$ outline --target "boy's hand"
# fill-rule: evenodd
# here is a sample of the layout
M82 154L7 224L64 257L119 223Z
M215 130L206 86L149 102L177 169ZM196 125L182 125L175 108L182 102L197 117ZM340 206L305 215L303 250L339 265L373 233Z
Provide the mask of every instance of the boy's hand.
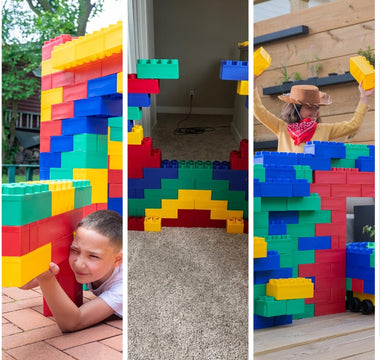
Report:
M49 265L49 270L46 271L38 276L37 275L37 279L38 281L53 277L54 277L58 274L60 270L58 265L52 262Z
M361 102L365 104L367 104L368 100L369 97L375 92L375 88L368 90L364 90L362 86L362 82L364 81L361 81L359 85L360 99Z

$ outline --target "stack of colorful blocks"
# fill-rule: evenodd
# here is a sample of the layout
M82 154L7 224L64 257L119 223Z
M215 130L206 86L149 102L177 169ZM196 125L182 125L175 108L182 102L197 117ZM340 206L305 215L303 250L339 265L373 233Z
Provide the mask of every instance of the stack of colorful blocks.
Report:
M122 173L122 21L117 24L77 39L64 35L45 43L42 50L41 134L40 139L40 179L89 179L93 188L92 199L94 209L105 208L117 211L122 215L122 198L121 193Z
M264 294L257 286L265 284L272 278L296 278L300 277L312 279L314 286L313 298L305 300L305 312L292 317L317 316L345 311L346 277L345 271L346 257L346 197L374 197L374 146L323 142L310 142L305 147L305 154L266 152L256 153L254 170L254 234L258 237L264 237L268 245L268 251L277 251L280 257L280 267L273 272L262 277L255 271L255 298ZM269 323L255 313L256 322L258 327L272 326L274 319Z
M228 232L241 233L247 230L247 220L248 202L248 144L247 140L242 140L238 151L232 151L228 162L162 160L161 149L154 149L152 139L144 136L142 127L133 123L140 120L142 115L142 107L150 107L150 94L159 94L159 81L163 79L175 79L179 78L178 60L161 60L138 60L137 67L137 74L128 74L128 207L129 217L128 226L129 230L160 231L162 226L199 227L226 227Z

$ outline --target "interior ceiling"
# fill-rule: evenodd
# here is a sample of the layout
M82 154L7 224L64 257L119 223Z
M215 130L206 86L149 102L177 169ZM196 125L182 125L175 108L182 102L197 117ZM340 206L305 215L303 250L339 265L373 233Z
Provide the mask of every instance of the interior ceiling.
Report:
M267 1L258 1L254 6L254 22L257 22L286 14L290 12L290 2L287 0L269 0ZM309 0L309 7L317 6L335 0Z

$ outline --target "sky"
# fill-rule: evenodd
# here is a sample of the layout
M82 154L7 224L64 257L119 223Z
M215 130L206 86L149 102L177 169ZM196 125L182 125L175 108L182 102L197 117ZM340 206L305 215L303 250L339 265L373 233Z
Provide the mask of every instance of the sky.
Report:
M112 24L115 24L118 20L123 20L123 16L126 12L126 1L118 0L104 0L103 12L93 19L87 24L87 33L91 33L94 31L100 30L101 28L105 28Z

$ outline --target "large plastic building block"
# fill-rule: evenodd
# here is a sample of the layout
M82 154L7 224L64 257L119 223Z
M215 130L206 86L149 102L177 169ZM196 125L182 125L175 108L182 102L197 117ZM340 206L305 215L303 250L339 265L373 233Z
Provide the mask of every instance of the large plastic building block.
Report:
M267 287L267 295L272 296L277 300L296 299L305 298L309 298L313 297L314 291L313 284L311 279L301 278L290 278L288 279L272 279L268 282Z
M128 93L141 93L154 94L158 94L160 90L159 84L159 80L157 79L142 79L137 78L137 74L128 74Z
M375 85L375 71L373 66L368 62L364 56L360 56L350 57L350 72L352 76L356 79L358 83L363 82L362 85L363 89L366 90L373 89Z
M59 36L58 36L53 39L44 42L44 44L42 47L42 59L43 61L51 58L51 54L55 47L65 43L69 41L72 41L72 37L70 35L64 34Z
M227 220L227 225L226 232L229 233L243 233L244 231L244 223L243 219L239 219L232 218L228 219Z
M14 257L2 256L2 287L21 287L43 272L48 270L51 259L51 243L20 257Z
M61 87L53 89L44 91L41 92L41 107L48 106L50 106L54 104L62 103L63 97L63 91L62 87Z
M145 217L144 224L144 231L161 231L161 218L155 217Z
M238 61L224 60L221 62L220 73L220 79L223 80L237 80L235 81L243 80L247 81L248 79L248 61Z
M113 97L93 97L79 100L75 101L74 106L74 117L89 116L94 116L115 117L122 116L122 102L120 96L115 96Z
M254 76L258 76L271 65L271 58L269 54L267 53L263 47L259 47L254 53Z
M112 74L110 75L90 80L87 83L87 97L90 97L117 94L117 74Z
M63 102L75 101L76 100L83 99L87 97L87 81L83 82L82 82L67 86L63 86Z
M86 117L81 117L66 119L62 122L62 135L79 134L85 133L98 134L102 134L104 135L108 133L108 118L104 117L93 117L90 116Z
M118 23L100 31L96 31L91 34L86 35L65 44L59 46L54 49L52 53L52 68L64 70L72 68L101 59L105 57L109 57L122 51L122 23L120 20Z
M57 104L53 104L51 107L51 120L59 120L68 118L72 118L74 115L74 103L75 102L72 101L68 102L64 102Z
M151 100L149 94L133 93L128 93L128 105L132 107L149 107L151 104Z
M73 179L78 180L84 179L89 180L92 187L92 200L91 198L92 203L107 203L107 188L108 190L107 181L107 176L108 172L106 167L105 169L73 169Z
M51 86L52 88L56 88L71 85L73 85L75 81L74 74L73 72L65 71L59 71L51 74Z
M118 74L117 72L117 93L123 93L123 72L119 72Z
M141 120L142 116L142 109L138 107L129 107L128 105L128 120Z
M179 61L176 59L138 59L136 64L137 76L138 79L179 79Z
M248 81L243 80L239 80L241 81L238 81L237 90L237 94L242 95L248 95L249 93L249 85Z

